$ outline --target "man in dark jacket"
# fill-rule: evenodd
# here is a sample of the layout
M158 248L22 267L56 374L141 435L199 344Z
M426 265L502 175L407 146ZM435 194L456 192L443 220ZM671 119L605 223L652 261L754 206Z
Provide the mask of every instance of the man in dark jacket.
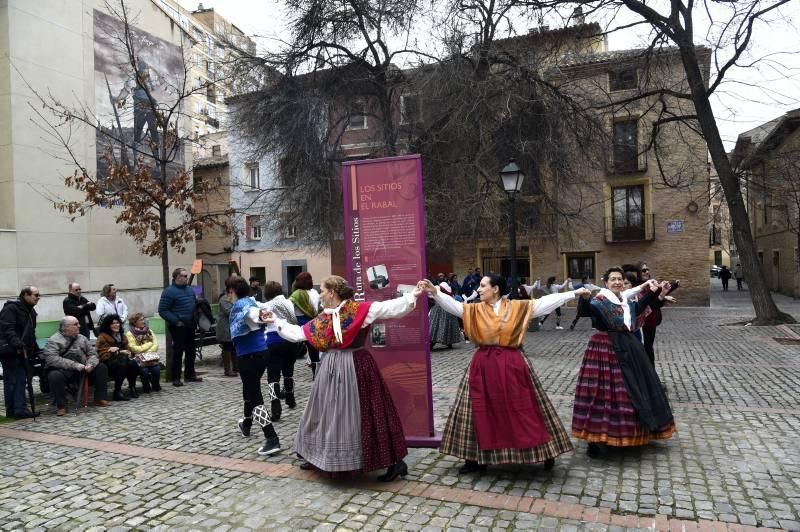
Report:
M19 295L19 299L7 301L0 312L0 359L2 363L4 375L4 398L6 410L6 416L20 419L33 417L32 413L27 410L25 389L27 383L26 358L36 352L37 348L35 334L37 314L33 307L38 303L40 296L39 289L31 285L22 289Z
M80 284L76 283L70 283L68 289L68 294L62 303L65 316L72 316L77 318L80 328L80 334L89 339L90 333L94 328L91 312L96 309L96 304L88 301L82 294L82 290Z
M162 292L158 309L159 314L166 322L171 336L173 348L173 355L170 370L170 375L174 386L182 386L181 377L181 370L185 356L185 381L190 382L199 382L203 380L195 374L195 332L194 311L196 303L196 297L192 288L188 283L188 273L186 269L178 268L172 273L173 283Z

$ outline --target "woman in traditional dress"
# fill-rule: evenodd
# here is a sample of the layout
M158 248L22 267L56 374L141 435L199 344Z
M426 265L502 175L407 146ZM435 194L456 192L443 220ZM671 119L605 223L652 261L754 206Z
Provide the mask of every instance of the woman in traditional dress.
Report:
M458 318L442 309L441 305L434 305L429 312L430 332L430 347L432 350L436 343L447 345L448 349L452 349L452 344L462 342L463 338ZM445 282L441 282L438 286L440 291L453 299L454 293L449 284Z
M636 300L623 296L624 274L622 268L610 268L605 274L606 286L590 301L593 322L598 330L589 340L577 381L572 423L572 436L589 441L587 453L594 458L601 455L603 445L622 447L643 445L655 439L668 439L675 433L676 429L670 405L641 342L632 333L643 324L649 306L657 295L658 284L654 281L645 282L649 290Z
M319 313L320 294L313 287L313 280L310 272L301 272L296 276L293 286L293 290L289 298L293 304L298 325L302 326L316 317ZM315 377L317 368L319 364L319 352L311 346L307 341L303 343L307 351L308 363L312 371L312 381Z
M529 360L520 351L530 320L550 312L576 296L589 291L584 289L548 295L536 300L509 300L502 297L506 290L506 281L496 273L489 273L481 279L478 291L481 303L464 305L446 295L429 283L424 283L425 288L446 311L463 318L465 331L471 341L479 346L460 384L454 406L447 421L440 449L442 453L460 457L467 460L459 472L466 473L482 470L488 464L523 464L544 462L547 469L554 467L555 457L573 449L568 435L538 379Z
M370 324L377 320L403 317L414 309L418 295L423 292L420 286L398 298L381 302L357 302L352 300L354 292L340 276L330 276L322 279L320 296L325 310L303 326L292 325L270 313L263 313L261 319L274 324L282 337L293 342L307 342L324 354L296 435L295 446L297 453L307 461L299 467L306 469L316 468L329 473L366 472L386 467L388 471L377 480L390 481L407 474L407 467L403 459L408 454L400 419L387 387L371 354L363 348Z

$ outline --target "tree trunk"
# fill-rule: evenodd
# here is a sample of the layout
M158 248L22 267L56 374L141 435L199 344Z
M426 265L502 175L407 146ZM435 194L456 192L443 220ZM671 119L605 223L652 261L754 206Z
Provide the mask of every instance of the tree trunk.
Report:
M747 275L747 282L751 298L756 314L754 325L771 325L785 323L795 323L794 318L778 309L773 299L757 256L757 251L750 227L749 217L744 204L738 179L733 171L722 141L706 90L706 86L701 73L694 43L690 41L680 45L681 56L691 90L695 111L724 192L732 222L734 237L739 255L739 261Z
M167 211L165 207L159 208L159 231L162 249L161 255L162 277L162 284L164 288L170 286L169 255L169 250L167 238ZM168 380L174 380L172 373L172 361L174 354L172 339L170 331L165 320L166 347L165 345L167 376Z

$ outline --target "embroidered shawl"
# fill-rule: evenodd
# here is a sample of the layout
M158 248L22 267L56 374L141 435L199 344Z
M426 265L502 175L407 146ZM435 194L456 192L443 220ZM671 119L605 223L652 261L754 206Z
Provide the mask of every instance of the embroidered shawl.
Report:
M499 313L496 314L492 305L488 303L468 304L463 306L464 312L463 319L465 332L472 342L481 346L498 346L515 348L520 346L524 339L529 322L533 315L534 300L510 300L503 298L500 302Z
M229 317L230 324L231 338L234 338L247 335L251 332L251 328L247 324L246 318L250 309L254 307L259 307L253 297L246 297L237 300L232 306Z
M326 309L315 318L303 326L303 331L310 345L322 352L332 349L346 349L350 347L358 336L366 319L371 303L367 302L357 302L350 300L346 300L338 307L334 309Z

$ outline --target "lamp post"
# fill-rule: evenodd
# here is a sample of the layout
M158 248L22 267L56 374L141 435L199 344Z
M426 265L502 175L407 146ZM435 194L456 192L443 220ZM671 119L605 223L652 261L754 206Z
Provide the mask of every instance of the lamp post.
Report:
M516 225L515 196L521 189L525 175L517 164L512 158L500 172L500 175L503 188L509 197L511 221L510 228L511 268L511 291L509 295L510 300L518 297L517 276L516 235Z

